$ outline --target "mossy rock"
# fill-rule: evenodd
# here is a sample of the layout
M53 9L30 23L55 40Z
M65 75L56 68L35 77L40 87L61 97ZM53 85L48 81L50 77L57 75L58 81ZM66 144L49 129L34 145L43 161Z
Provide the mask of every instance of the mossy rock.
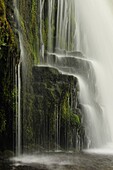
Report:
M33 70L33 84L32 82L34 93L34 108L33 112L34 132L34 136L38 144L44 147L44 148L48 148L51 146L50 148L53 149L57 146L61 147L66 150L67 142L68 140L68 145L70 148L73 142L73 148L74 146L74 138L77 138L76 134L80 136L81 132L77 130L81 127L81 113L76 102L78 102L77 90L77 82L78 84L77 78L69 75L63 75L55 68L44 66L34 66L32 70ZM58 134L59 132L59 142L60 143L56 142L56 135L58 138ZM60 141L61 138L62 141Z
M6 122L4 110L0 110L0 132L1 134L4 130L5 131L6 126Z
M13 32L6 18L0 18L0 36L1 38L0 43L0 47L5 46L9 47L11 51L12 50L15 49L16 44Z
M19 58L19 48L17 42L17 37L14 32L14 24L12 25L10 25L10 17L7 16L11 16L12 16L12 21L14 18L14 11L9 6L9 2L10 4L11 6L12 1L4 0L0 0L0 77L1 81L0 88L0 94L1 98L0 107L0 145L2 149L3 150L7 148L13 149L14 130L13 132L14 126L13 128L14 119L16 110L15 97L15 93L14 95L15 88L14 81L15 77L14 73L15 67L18 62ZM7 11L7 15L6 14L6 9ZM11 14L11 10L13 11Z
M0 0L0 18L3 17L5 17L5 7L4 0Z
M3 157L5 158L9 158L14 156L14 152L10 150L5 150L3 153Z

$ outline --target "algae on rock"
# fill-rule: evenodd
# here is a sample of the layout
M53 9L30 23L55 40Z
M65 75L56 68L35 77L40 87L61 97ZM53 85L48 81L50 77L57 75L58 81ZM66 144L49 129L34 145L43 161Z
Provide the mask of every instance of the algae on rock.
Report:
M45 67L38 66L34 66L33 69L33 81L34 99L33 120L33 128L35 143L39 148L39 146L45 149L52 149L54 150L59 148L60 149L70 150L71 149L80 150L83 144L84 136L84 132L81 121L81 113L79 108L78 95L77 97L78 86L77 88L78 81L75 77L67 75L62 75L59 71L54 68L45 66Z
M15 104L15 79L15 67L18 62L19 59L18 41L12 28L14 28L14 25L11 26L9 22L9 18L7 18L8 14L10 15L11 10L9 8L8 4L4 0L0 0L0 79L1 77L0 90L1 101L0 104L0 145L2 149L2 150L7 149L12 149L13 147L13 139L14 133L13 124L14 122L16 109ZM7 14L6 15L6 10L9 13Z

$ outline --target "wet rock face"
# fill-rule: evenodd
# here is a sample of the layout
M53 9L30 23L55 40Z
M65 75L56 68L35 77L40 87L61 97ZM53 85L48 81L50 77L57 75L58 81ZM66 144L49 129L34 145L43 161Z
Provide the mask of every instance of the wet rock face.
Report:
M12 2L14 2L12 0L8 1L0 0L0 77L1 81L0 86L0 94L1 98L0 107L0 148L1 151L8 149L8 150L12 150L14 146L14 145L13 141L15 132L13 124L15 120L14 120L16 109L15 98L16 94L15 81L15 68L18 62L19 58L19 51L18 42L17 38L15 34L14 20L13 9L11 9L11 6L7 5ZM10 16L12 16L12 20L11 18ZM12 14L11 12L12 10Z
M90 95L94 97L96 93L96 83L95 72L93 66L93 61L87 59L81 52L77 51L66 51L57 49L56 53L48 53L46 61L48 63L54 67L56 67L63 72L67 73L68 74L72 74L79 77L83 79L84 83L88 84L88 87ZM89 82L91 83L88 83Z
M34 96L33 127L35 143L36 145L42 149L64 149L68 150L73 149L77 149L79 150L82 146L83 144L84 132L81 121L81 112L79 108L78 97L79 90L78 85L78 81L76 77L61 74L57 69L50 67L42 66L34 66L33 69L33 86Z

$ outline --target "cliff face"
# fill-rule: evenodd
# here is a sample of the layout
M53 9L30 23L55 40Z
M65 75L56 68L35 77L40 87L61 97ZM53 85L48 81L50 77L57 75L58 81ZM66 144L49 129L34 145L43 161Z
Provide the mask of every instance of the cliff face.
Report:
M49 67L45 66L45 67L44 67L37 66L33 67L33 84L34 96L33 123L33 131L35 144L42 147L44 149L63 149L67 150L72 149L79 150L83 147L84 135L84 130L82 126L81 117L81 112L79 107L78 96L79 90L78 85L78 81L76 77L66 75L62 75L59 71L54 68Z
M45 14L49 12L48 5L48 1L45 1L43 8L43 14L40 20L40 6L39 1L34 0L32 1L21 0L18 2L19 14L20 12L18 29L22 35L22 45L24 49L24 59L21 65L21 78L22 82L21 87L21 95L22 131L22 136L23 147L31 150L32 148L39 149L72 149L79 150L83 147L84 139L84 130L82 124L82 117L78 100L78 95L79 91L77 78L73 77L74 76L63 75L54 68L42 67L32 67L34 63L45 62L44 59L40 60L41 56L41 35L45 46L45 55L47 50L48 42L48 15ZM15 20L13 8L13 0L0 0L0 77L1 81L0 86L0 94L1 98L0 107L0 145L2 149L12 149L15 139L15 135L16 102L15 72L17 71L17 66L19 62L20 55L19 50L20 45L18 41L18 35ZM56 26L53 22L52 29L52 41L50 46L54 46L55 42L55 32ZM54 8L55 15L54 17L56 18L56 3Z
M26 58L26 62L29 68L29 63L31 64L33 61L36 65L37 64L40 62L39 55L40 57L40 32L39 34L40 30L39 31L40 27L40 6L39 2L41 1L31 0L20 0L17 2L17 6L19 13L19 31L21 31L23 38L24 48L26 52L27 56Z
M15 86L15 67L18 62L19 55L17 47L18 42L15 35L14 31L14 16L12 10L8 4L10 3L3 0L0 0L0 99L1 97L0 102L0 145L2 149L11 149L13 146L13 135L14 131L13 127L15 111L15 91L16 93ZM12 25L10 25L10 23L11 21Z

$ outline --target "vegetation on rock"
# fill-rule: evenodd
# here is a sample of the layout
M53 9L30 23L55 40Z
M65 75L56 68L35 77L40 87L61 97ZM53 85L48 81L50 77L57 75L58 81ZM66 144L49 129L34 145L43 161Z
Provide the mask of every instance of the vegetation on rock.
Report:
M13 140L14 132L13 125L15 117L14 118L15 112L15 88L14 80L15 74L14 76L15 70L15 66L18 62L19 55L18 53L17 46L18 42L16 38L8 20L7 19L6 11L8 7L4 0L0 0L0 76L1 80L0 87L0 94L1 98L0 107L0 145L2 149L12 149L13 145ZM11 11L9 10L8 10L9 12Z
M29 149L34 148L40 149L61 148L65 149L72 148L77 148L79 144L78 145L77 140L82 146L84 137L84 130L81 121L81 113L79 108L78 95L77 97L78 90L77 83L77 79L72 76L68 76L60 74L56 69L43 67L33 67L34 64L38 64L42 62L46 62L44 58L41 58L41 48L40 37L41 39L40 30L40 8L39 1L33 0L20 0L18 4L19 14L18 32L17 34L14 12L12 8L13 4L12 0L0 0L0 76L1 80L0 87L0 94L1 98L0 107L0 145L3 150L8 150L13 148L13 139L15 139L15 134L16 104L16 100L15 73L17 74L17 68L20 58L19 50L22 45L24 52L24 56L21 56L23 60L21 64L21 95L22 129L22 142L24 149ZM54 47L55 41L55 30L56 28L55 23L52 22L51 32L52 38L52 42L48 43L48 13L48 1L45 1L43 8L42 25L42 36L45 48L45 56L48 48L52 51L52 44ZM56 17L57 12L56 7L57 2L55 2L54 12ZM20 37L20 42L17 41Z
M64 149L70 149L74 148L78 150L79 146L76 142L75 138L79 140L82 146L83 142L84 136L84 131L82 128L81 119L81 115L79 109L79 105L78 101L73 101L78 98L77 93L78 89L77 84L77 79L72 76L64 75L58 72L55 68L44 67L40 67L36 66L38 67L33 67L33 74L34 80L33 78L34 99L33 120L33 134L35 145L41 146L44 149L54 149L57 147Z

